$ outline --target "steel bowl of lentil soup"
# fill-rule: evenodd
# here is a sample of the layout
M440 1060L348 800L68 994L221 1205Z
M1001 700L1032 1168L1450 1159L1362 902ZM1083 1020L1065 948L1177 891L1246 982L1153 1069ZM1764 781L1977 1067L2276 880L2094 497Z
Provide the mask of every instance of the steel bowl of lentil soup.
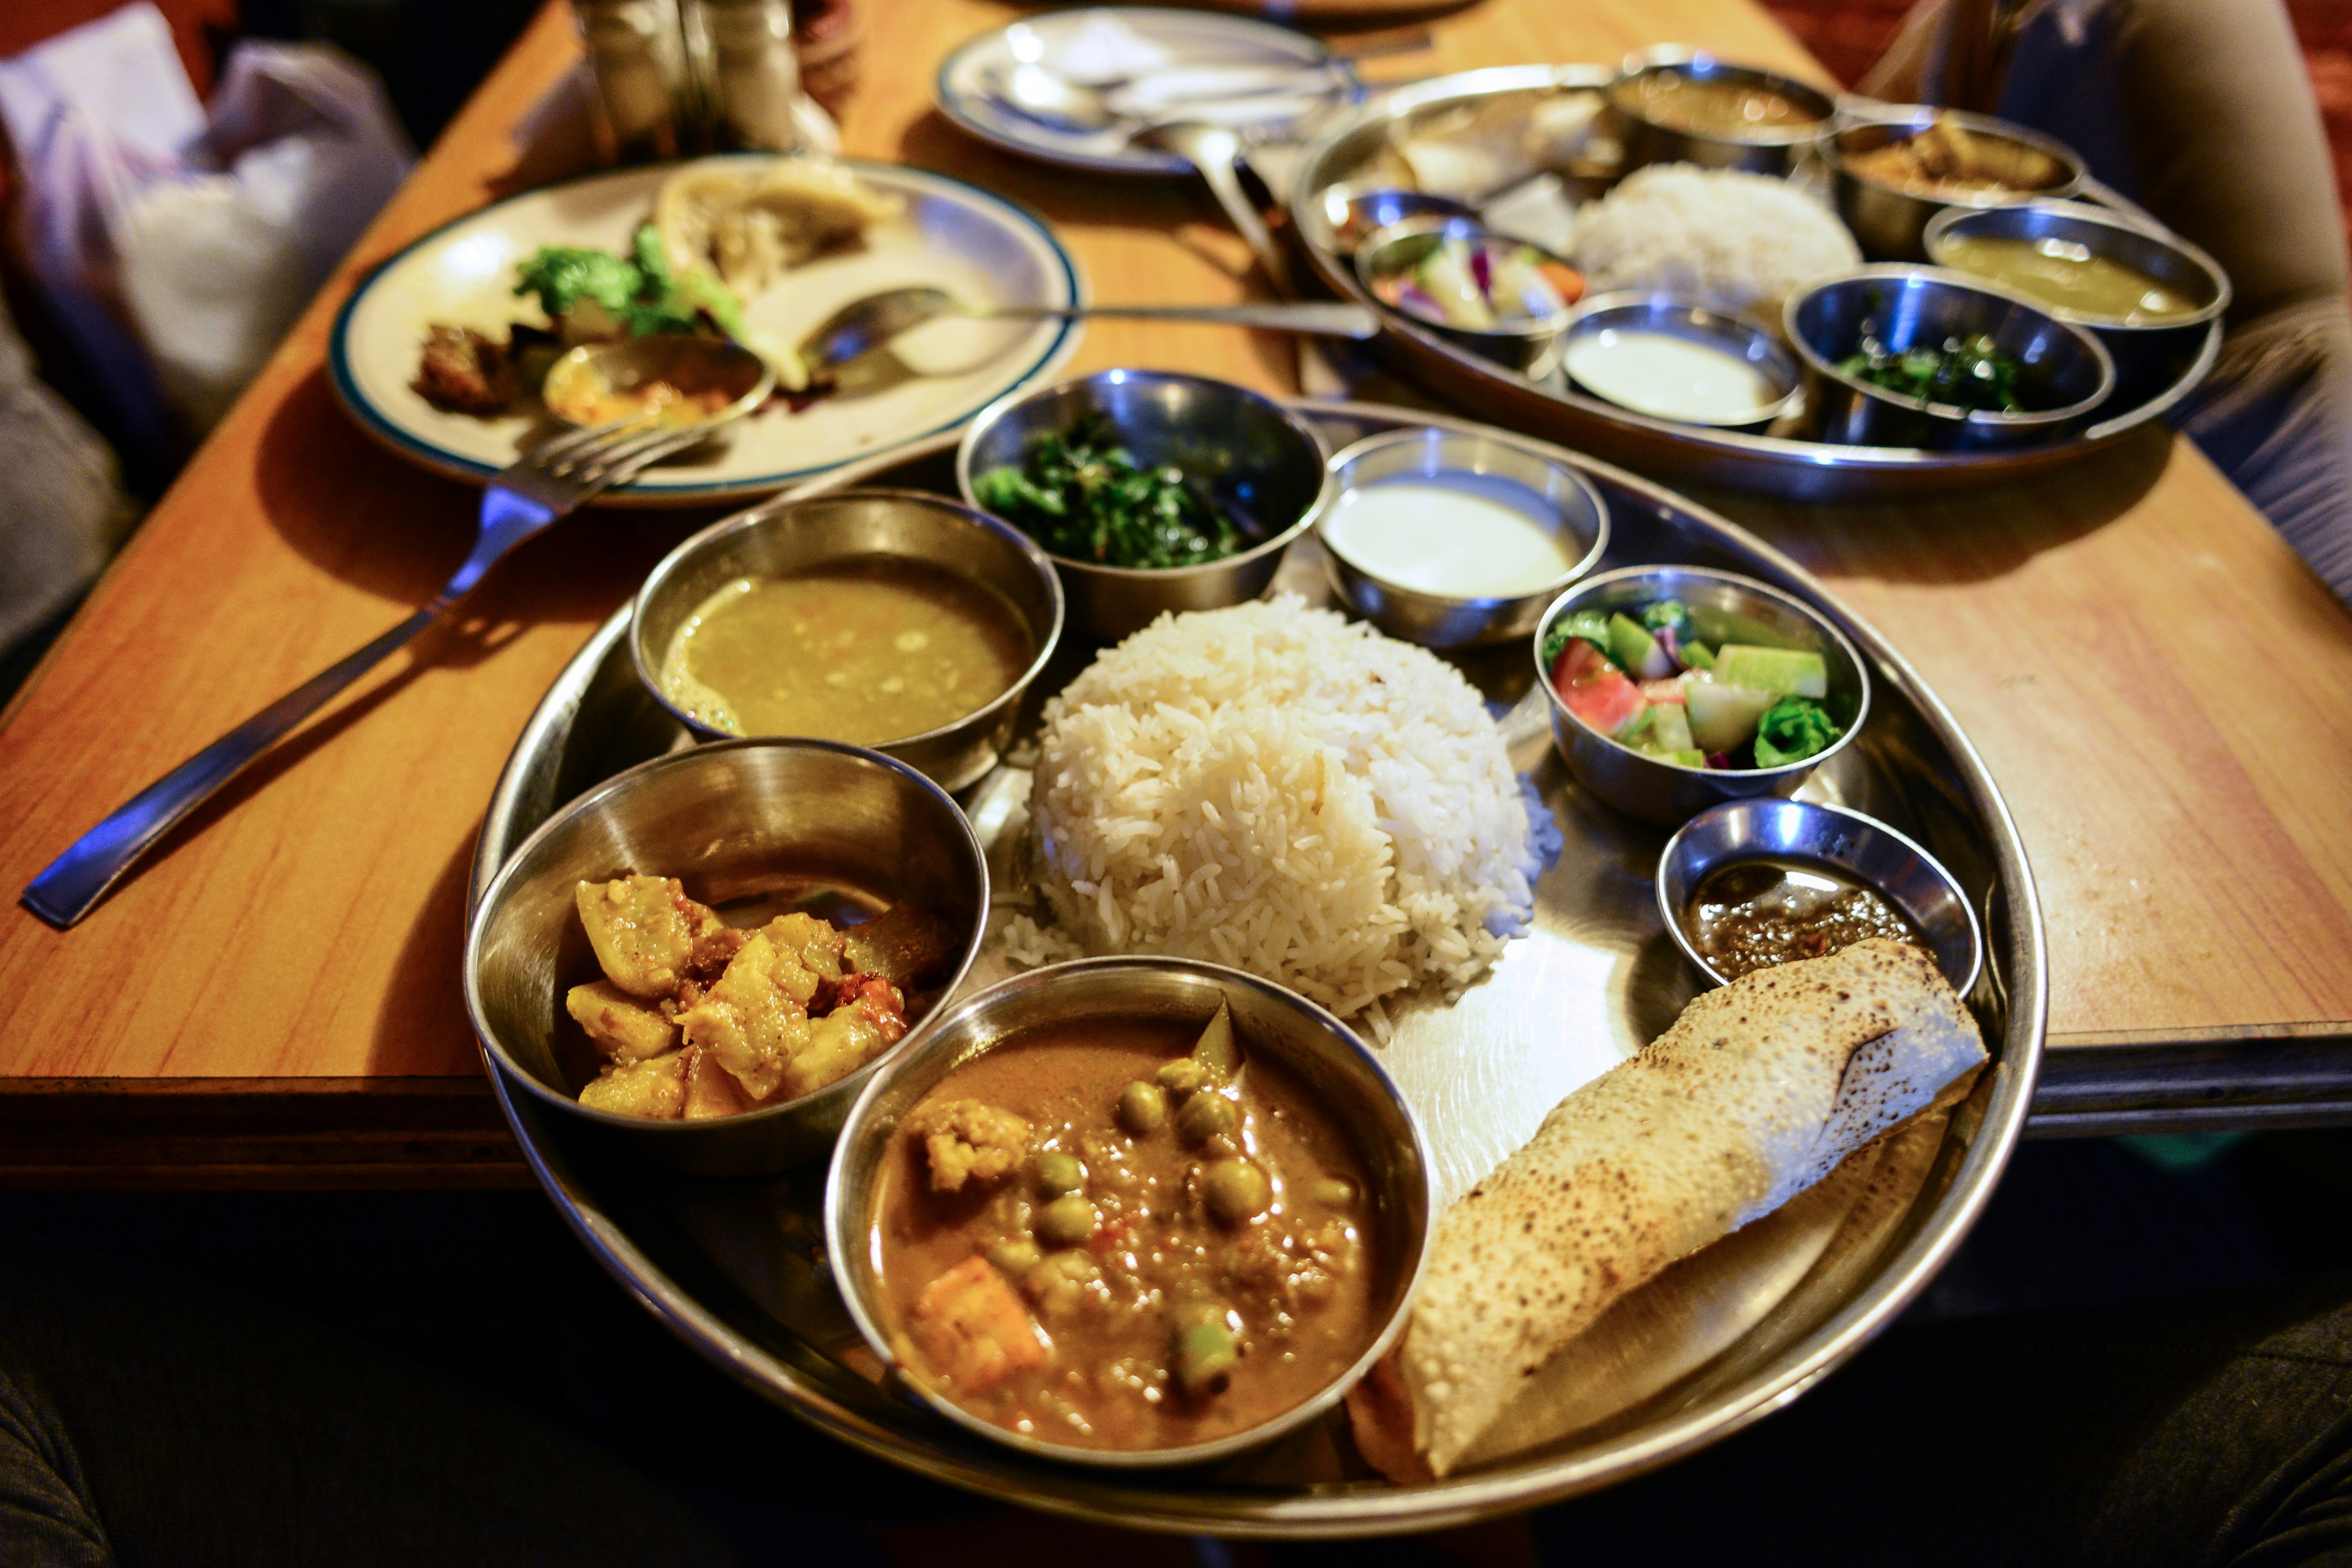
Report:
M824 740L872 747L906 763L951 791L971 784L996 764L1016 721L1024 695L1051 658L1063 628L1066 601L1050 561L1016 528L939 496L910 491L855 489L766 505L714 524L682 542L652 571L636 597L629 633L637 677L663 706L703 740L741 735Z
M958 1004L860 1095L836 1147L826 1194L827 1242L839 1285L862 1335L916 1395L954 1424L1036 1457L1129 1468L1204 1462L1259 1446L1328 1413L1402 1333L1432 1230L1431 1158L1415 1121L1378 1059L1335 1017L1291 991L1240 972L1194 961L1133 957L1076 961L1015 976Z

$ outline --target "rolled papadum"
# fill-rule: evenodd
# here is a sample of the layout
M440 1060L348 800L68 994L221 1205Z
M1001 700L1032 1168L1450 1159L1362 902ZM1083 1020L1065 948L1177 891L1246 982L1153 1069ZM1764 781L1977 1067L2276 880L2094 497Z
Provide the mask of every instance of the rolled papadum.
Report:
M1349 1401L1360 1450L1391 1479L1447 1474L1536 1372L1592 1325L1608 1307L1673 1263L1778 1207L1874 1139L1929 1107L1958 1098L1987 1055L1974 1022L1925 952L1905 943L1872 939L1827 957L1759 971L1698 998L1651 1045L1571 1094L1550 1112L1531 1140L1442 1216L1405 1338Z

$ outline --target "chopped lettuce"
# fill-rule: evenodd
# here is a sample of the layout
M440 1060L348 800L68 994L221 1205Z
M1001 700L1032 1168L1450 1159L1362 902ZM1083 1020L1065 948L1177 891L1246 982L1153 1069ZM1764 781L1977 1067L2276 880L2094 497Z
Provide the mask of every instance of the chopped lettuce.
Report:
M1759 768L1776 768L1806 760L1822 752L1843 733L1842 729L1818 702L1806 698L1784 697L1767 709L1758 721L1753 749Z
M1687 641L1693 637L1689 610L1680 601L1669 598L1654 602L1642 610L1639 619L1641 626L1654 633L1671 627L1678 641Z
M1548 668L1555 662L1570 639L1581 637L1607 656L1610 649L1607 615L1596 610L1583 610L1559 618L1547 629L1541 651L1544 665Z

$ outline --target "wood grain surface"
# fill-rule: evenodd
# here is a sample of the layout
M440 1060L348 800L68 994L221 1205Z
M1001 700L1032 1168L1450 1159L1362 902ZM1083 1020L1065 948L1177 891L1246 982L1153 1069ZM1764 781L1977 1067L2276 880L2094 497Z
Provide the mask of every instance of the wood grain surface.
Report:
M665 549L713 515L589 512L505 563L465 609L243 778L76 931L58 934L17 907L0 911L0 1180L60 1184L513 1181L523 1176L489 1102L458 991L466 867L479 814L519 727L562 664ZM1826 510L1709 497L1828 576L1913 659L1980 745L2026 831L2053 934L2053 1044L2305 1037L2352 1020L2352 621L2194 452L2158 437L2059 481L1929 507ZM359 275L423 231L576 160L577 142L514 136L577 55L563 10L551 6L478 94L165 499L11 709L0 731L0 884L16 889L94 820L181 758L427 597L465 552L477 491L425 474L373 447L336 407L320 366L333 313ZM929 108L930 78L948 48L1017 13L981 0L892 0L845 128L850 152L950 171L1022 200L1055 224L1100 297L1215 301L1255 292L1242 244L1185 184L1070 175L971 144ZM1745 0L1490 0L1429 22L1430 47L1369 64L1376 80L1528 59L1610 59L1650 42L1684 41L1819 77L1786 33ZM1202 371L1281 391L1294 384L1287 342L1235 330L1106 322L1090 327L1076 369L1128 363Z

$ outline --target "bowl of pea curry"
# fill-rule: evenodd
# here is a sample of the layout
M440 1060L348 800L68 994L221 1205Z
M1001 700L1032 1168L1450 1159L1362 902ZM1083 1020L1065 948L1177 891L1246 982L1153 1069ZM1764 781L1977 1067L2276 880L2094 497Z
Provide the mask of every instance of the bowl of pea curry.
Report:
M965 1428L1045 1457L1111 1467L1195 1463L1257 1446L1328 1412L1400 1332L1430 1232L1430 1160L1412 1118L1381 1066L1342 1024L1301 996L1238 972L1187 960L1082 960L1013 977L953 1007L919 1047L878 1074L852 1112L830 1171L826 1223L838 1280L861 1332L912 1393Z

